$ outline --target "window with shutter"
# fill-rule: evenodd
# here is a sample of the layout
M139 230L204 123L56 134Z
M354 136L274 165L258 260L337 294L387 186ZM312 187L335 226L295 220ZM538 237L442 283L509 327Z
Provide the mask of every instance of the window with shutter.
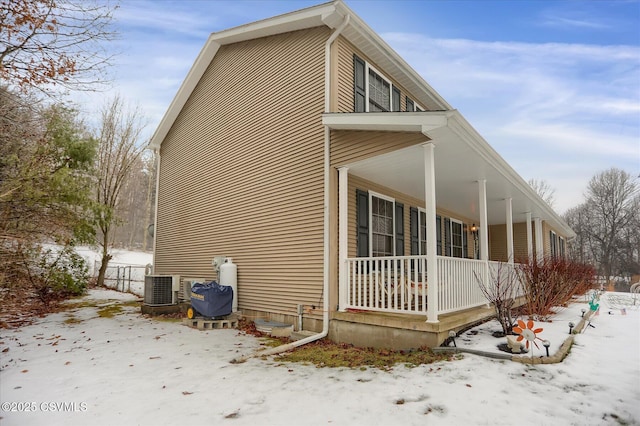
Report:
M410 98L406 97L406 111L414 111L414 103Z
M354 55L354 112L377 112L400 111L400 100L401 94L399 89L392 84L389 80L364 60Z

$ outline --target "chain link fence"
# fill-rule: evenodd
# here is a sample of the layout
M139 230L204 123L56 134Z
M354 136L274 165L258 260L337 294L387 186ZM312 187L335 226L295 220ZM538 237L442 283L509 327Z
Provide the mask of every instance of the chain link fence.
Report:
M146 265L137 265L110 263L105 272L105 278L104 283L106 287L114 289L118 291L129 292L139 296L144 296L144 289L145 275L147 267ZM98 271L100 267L100 261L97 259L94 263L94 271Z

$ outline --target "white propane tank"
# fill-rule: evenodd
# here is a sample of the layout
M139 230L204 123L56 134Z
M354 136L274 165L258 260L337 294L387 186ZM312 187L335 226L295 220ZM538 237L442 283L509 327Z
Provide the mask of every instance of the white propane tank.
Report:
M232 262L232 258L226 258L225 262L220 266L220 271L219 284L226 286L231 286L233 290L232 312L236 312L238 310L237 299L237 265Z

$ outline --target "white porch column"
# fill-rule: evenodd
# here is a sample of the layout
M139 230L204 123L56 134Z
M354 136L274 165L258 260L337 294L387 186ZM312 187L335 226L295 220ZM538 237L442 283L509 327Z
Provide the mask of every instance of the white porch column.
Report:
M339 167L338 172L339 212L338 254L339 258L338 281L339 285L338 292L338 297L339 311L343 312L346 311L348 286L347 279L346 261L348 253L348 167Z
M535 254L538 261L542 261L544 255L543 252L543 242L542 221L540 217L534 218L535 230Z
M531 259L533 255L533 239L531 225L532 227L532 216L531 212L527 212L526 215L527 240L527 253L528 259Z
M427 264L427 296L428 300L427 309L427 322L432 323L438 322L438 285L437 254L436 215L435 174L435 158L434 149L435 147L433 143L423 143L425 183L425 204L426 222L427 242L426 246Z
M479 190L479 205L480 223L479 227L480 251L480 260L489 261L488 248L488 224L487 211L486 188L486 180L478 180Z
M514 252L513 229L513 225L512 202L512 198L506 198L506 225L507 249L508 263L514 264Z

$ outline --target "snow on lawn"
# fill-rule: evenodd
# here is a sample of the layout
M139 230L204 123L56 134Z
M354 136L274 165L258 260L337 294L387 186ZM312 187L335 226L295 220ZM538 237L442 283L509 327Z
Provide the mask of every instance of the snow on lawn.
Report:
M0 376L1 424L6 425L157 425L161 424L308 425L432 424L453 425L481 424L560 425L640 424L640 311L630 308L624 316L619 309L610 312L606 293L601 299L601 313L577 340L563 363L534 366L465 354L462 359L410 368L400 365L387 372L376 369L325 368L253 358L242 364L228 363L236 356L258 350L261 340L230 329L199 331L174 322L145 318L131 302L136 296L108 290L91 290L87 297L72 301L70 310L43 317L34 324L15 330L0 330ZM539 335L554 342L568 336L567 320L578 321L585 303L576 303L559 313L557 322L535 324L545 329ZM494 351L497 339L488 336L486 323L456 339L459 346ZM114 312L114 317L100 316L99 312ZM533 354L538 357L545 351L542 347Z

